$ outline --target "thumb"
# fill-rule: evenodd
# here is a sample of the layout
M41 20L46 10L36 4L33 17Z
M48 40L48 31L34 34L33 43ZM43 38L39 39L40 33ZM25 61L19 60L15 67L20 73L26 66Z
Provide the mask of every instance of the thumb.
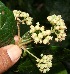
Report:
M21 55L22 51L17 45L11 45L11 46L8 50L7 48L7 52L9 56L13 63L13 64L17 62Z
M16 45L9 45L5 46L1 48L0 49L0 74L6 71L7 70L18 61L20 57L22 52L20 48Z

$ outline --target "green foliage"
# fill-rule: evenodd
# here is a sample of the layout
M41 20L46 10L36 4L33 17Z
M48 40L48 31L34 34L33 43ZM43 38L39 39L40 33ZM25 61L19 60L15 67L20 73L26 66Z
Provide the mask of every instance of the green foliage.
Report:
M5 45L10 44L15 34L16 30L16 23L14 19L14 17L12 11L10 11L0 0L0 47Z
M32 74L34 73L39 74L41 72L39 72L37 67L36 66L34 62L32 62L32 58L28 57L28 59L27 57L25 61L22 62L24 63L21 63L18 67L19 73Z

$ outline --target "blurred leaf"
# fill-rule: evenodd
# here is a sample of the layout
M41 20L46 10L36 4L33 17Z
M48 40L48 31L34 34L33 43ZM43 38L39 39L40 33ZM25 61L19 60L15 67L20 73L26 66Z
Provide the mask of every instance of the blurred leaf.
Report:
M62 63L58 62L60 63L55 63L48 73L45 74L68 74L65 68Z
M46 9L47 9L50 15L54 14L61 15L62 15L62 16L66 23L66 21L69 21L70 22L69 18L70 18L69 14L70 16L70 0L52 0L48 1L50 0L45 0Z
M28 58L30 57L26 58L26 60L21 63L18 67L18 73L20 73L23 74L21 73L28 74L40 74L35 64L32 60L32 58Z
M65 61L66 59L66 61L70 60L70 49L60 47L56 46L50 46L49 49L50 53L54 56L54 60L57 61Z
M15 21L14 16L12 12L13 11L10 11L0 0L0 47L5 45L10 44L14 36L16 31L16 26L17 28Z

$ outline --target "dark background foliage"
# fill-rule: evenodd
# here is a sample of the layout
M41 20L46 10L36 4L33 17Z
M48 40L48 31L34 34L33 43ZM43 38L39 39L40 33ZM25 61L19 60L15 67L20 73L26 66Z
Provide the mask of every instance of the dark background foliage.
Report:
M62 61L62 63L64 64L68 71L69 73L70 67L69 69L70 55L70 0L0 0L1 1L11 10L17 9L18 10L24 11L29 13L31 17L32 16L34 18L34 22L33 22L34 24L39 21L42 26L43 24L46 28L46 29L51 27L50 23L47 21L46 17L49 15L55 14L58 15L62 15L62 17L64 20L68 29L67 30L67 35L66 40L59 43L55 43L53 40L51 43L52 46L48 46L46 47L50 50L47 52L52 51L50 52L56 56L55 59L56 57L58 58L54 60ZM6 73L9 74L13 74L13 73L16 69L20 70L17 72L20 74L24 73L22 74L34 74L35 71L35 74L40 74L40 73L37 69L36 71L36 67L34 61L33 63L34 59L32 60L31 61L32 57L28 55L29 58L26 59L26 57L23 61L23 59L19 59L21 60L12 68ZM34 53L35 52L34 54L38 52L40 53L42 52L45 53L46 49L47 48L40 47L42 48L37 48L37 44L36 46L35 44L32 46L36 47L36 49L33 49ZM58 74L55 72L58 72L58 70L55 71L52 67L52 70L54 70L54 73L53 74ZM25 64L29 64L30 63L29 67L30 67L29 69ZM22 26L21 30L25 29L23 27ZM25 60L27 61L23 63L24 60ZM46 73L48 74L52 74L53 73ZM39 56L38 54L35 55ZM27 28L26 32L28 30ZM23 34L22 31L21 34ZM41 50L44 49L44 51ZM33 61L32 62L32 63L29 62ZM41 52L39 52L40 50ZM65 60L63 61L61 60ZM23 66L25 65L25 67ZM26 66L27 68L25 68ZM17 73L16 71L15 73ZM58 66L57 67L58 69Z

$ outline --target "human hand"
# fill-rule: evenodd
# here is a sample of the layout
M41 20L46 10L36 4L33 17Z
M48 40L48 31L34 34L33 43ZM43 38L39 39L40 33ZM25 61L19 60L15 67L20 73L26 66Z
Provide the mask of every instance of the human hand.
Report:
M17 45L11 44L0 48L0 68L1 66L0 70L0 74L6 71L7 70L16 63L19 59L21 55L22 51ZM19 40L18 36L16 36L14 37L15 43L16 44L17 44Z

